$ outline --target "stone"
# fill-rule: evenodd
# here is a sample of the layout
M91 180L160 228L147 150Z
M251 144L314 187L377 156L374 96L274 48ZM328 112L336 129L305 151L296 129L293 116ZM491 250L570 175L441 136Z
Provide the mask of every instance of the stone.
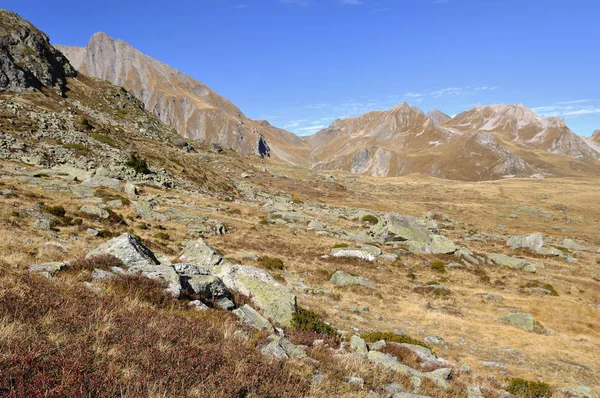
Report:
M124 191L125 193L129 195L134 197L138 195L138 191L137 186L130 182L128 182L125 184Z
M400 347L403 347L411 351L416 355L423 361L421 365L419 365L423 368L434 367L449 367L450 363L445 359L436 357L431 350L425 347L418 345L403 343L396 343L390 342L388 344ZM431 339L428 343L433 344L444 344L443 338L440 342L437 338L438 343L434 343ZM431 337L438 337L436 336L428 336Z
M273 358L280 361L288 359L289 357L283 348L276 339L272 339L270 342L261 349L261 353L266 356Z
M89 228L87 229L86 230L86 234L90 235L91 236L98 236L100 232L98 229L93 228Z
M383 349L387 346L387 344L385 340L379 340L379 341L369 344L369 350L372 350L379 351Z
M302 213L292 212L275 212L269 216L269 219L282 219L288 222L297 223L307 223L309 222L314 218Z
M362 388L364 387L364 379L360 378L361 377L350 376L346 376L341 379L343 383Z
M384 220L374 227L373 231L378 240L382 240L384 242L402 242L407 241L428 242L430 234L424 223L414 218L391 213L389 213L384 216Z
M181 275L180 278L182 290L186 293L193 296L199 296L204 299L209 300L218 300L222 298L230 299L233 297L221 279L213 275L195 275L191 276Z
M66 262L48 262L50 263L46 263L34 264L29 266L28 269L31 272L37 272L39 273L46 272L51 274L52 273L62 270L67 264Z
M424 339L425 342L429 344L433 344L440 345L445 344L445 342L443 338L439 336L431 335L433 336L426 336Z
M390 394L395 394L399 393L404 392L404 387L401 385L397 383L389 383L384 386L385 393L386 392Z
M111 207L112 208L118 208L123 207L123 203L121 200L117 199L115 200L110 200L106 202L107 206Z
M180 278L172 266L161 265L153 253L136 237L128 233L124 233L118 237L112 239L95 249L89 252L86 256L87 259L100 255L109 254L121 260L130 273L136 273L140 272L143 276L154 279L159 279L165 281L168 285L167 290L175 296L179 296L181 291Z
M357 258L372 262L376 260L376 256L371 253L370 251L364 250L361 248L333 248L331 251L331 255L334 257Z
M161 213L154 211L154 204L148 201L144 200L140 200L133 203L135 207L138 218L148 221L158 221L163 222L168 220L167 216Z
M392 398L432 398L429 396L420 395L406 392L401 392L393 395Z
M232 300L234 299L232 298L222 297L222 298L215 300L214 305L215 303L215 307L217 307L227 311L232 310L235 308L235 304Z
M430 285L417 285L412 287L412 290L417 293L429 293L440 294L444 295L450 293L450 290L444 286L440 284L434 284Z
M443 254L451 254L455 252L457 248L453 242L449 239L441 235L432 235L429 241L427 242L410 241L406 242L409 251L413 253Z
M567 239L569 238L562 240L561 246L570 250L581 251L585 251L592 250L592 248L581 243L573 239Z
M498 265L505 266L516 269L520 269L527 265L527 260L500 254L488 254L488 258L496 264Z
M368 352L368 350L366 342L360 336L354 335L353 335L350 340L350 348L353 352L366 355Z
M506 243L507 246L513 249L522 248L527 248L531 250L536 251L540 249L544 246L544 239L542 234L536 231L535 233L528 235L513 236L508 239Z
M484 398L484 397L479 387L477 386L470 386L468 387L467 388L467 398Z
M99 269L94 269L91 276L93 280L97 280L98 279L102 280L107 279L112 279L118 276L111 272Z
M535 325L534 320L532 315L527 313L513 313L506 315L499 318L500 322L512 325L517 327L526 331L533 332Z
M91 187L104 187L116 190L120 190L121 185L121 181L116 179L98 175L96 175L91 178L81 183L81 185Z
M88 214L88 215L97 217L105 219L109 217L110 215L108 211L104 209L99 208L98 206L90 205L84 205L78 210L82 213Z
M531 273L535 273L537 270L536 266L533 264L527 264L524 268L523 266L523 271Z
M202 267L208 268L219 264L224 260L223 256L219 253L211 246L207 244L204 240L200 238L186 245L178 259L183 263L187 263Z
M558 388L559 391L567 393L570 397L577 398L592 398L596 395L593 389L583 385L579 385L577 386L567 386Z
M246 305L232 311L241 321L247 324L256 329L261 330L266 330L271 332L275 331L273 327L260 313L250 306L246 304Z
M330 280L330 282L337 286L343 286L360 285L373 289L376 287L367 279L359 276L354 276L345 272L341 270L337 270L333 275Z
M377 351L370 351L367 356L368 360L372 363L388 370L391 370L405 376L412 377L427 378L440 388L446 389L450 387L447 381L451 375L452 369L448 368L443 368L428 372L421 372L405 365L399 362L398 359L388 354L384 354Z

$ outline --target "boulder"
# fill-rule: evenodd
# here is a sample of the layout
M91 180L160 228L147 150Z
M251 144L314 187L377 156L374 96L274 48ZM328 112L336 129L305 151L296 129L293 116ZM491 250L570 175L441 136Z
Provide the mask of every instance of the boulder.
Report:
M153 210L154 208L154 204L148 201L144 200L138 200L140 201L133 202L135 207L138 218L148 221L159 221L163 222L168 220L168 217L165 215L157 212Z
M359 276L352 275L338 269L333 275L330 280L330 282L337 286L341 286L360 285L373 289L376 287L367 279Z
M517 327L526 331L532 332L535 327L535 323L532 315L527 313L513 313L506 315L499 318L500 322L512 325Z
M405 376L412 377L427 378L440 388L446 389L449 388L449 384L447 380L450 378L452 371L450 368L443 368L428 372L421 372L405 365L399 362L398 359L388 354L384 354L377 351L370 351L367 356L370 362L385 369L390 370Z
M136 185L130 182L128 182L125 184L124 191L125 193L131 196L135 196L134 197L138 195L138 191Z
M28 269L31 272L36 272L40 273L44 272L51 273L59 271L63 269L67 264L66 262L50 262L48 263L34 264L29 266Z
M362 248L333 248L331 251L331 255L334 257L357 258L372 262L376 260L376 255L373 255L371 250L365 250Z
M440 235L432 235L428 241L410 241L406 242L408 250L412 253L444 254L450 254L454 253L457 249L456 245L449 239L444 236Z
M516 269L520 269L527 265L527 260L495 253L490 255L489 253L488 258L496 264L498 265L505 266Z
M286 339L276 335L272 335L268 338L270 342L261 349L261 354L272 357L279 360L284 360L290 358L302 359L307 357L306 352L301 348L293 344Z
M558 390L565 393L569 396L575 398L593 398L595 395L594 390L586 386L582 385L576 386L567 386L558 388Z
M230 299L233 297L220 278L212 275L199 275L187 276L183 275L180 278L182 288L187 294L192 295L199 296L207 300L218 300L223 298Z
M540 249L544 246L544 242L543 235L538 232L528 235L513 236L508 239L506 243L507 246L513 249L522 248L527 248L534 251L538 251Z
M292 212L275 212L268 217L271 219L278 219L276 218L282 219L288 222L297 223L306 223L310 222L313 218L307 215L302 213Z
M96 175L89 179L88 179L81 183L81 185L91 187L103 187L110 188L116 190L120 190L121 183L122 182L116 179L98 175Z
M413 352L417 356L424 361L421 365L422 368L429 367L449 367L450 363L446 360L435 356L430 349L417 345L410 344L404 343L395 343L391 342L386 344L388 344L406 348Z
M397 242L410 241L425 242L429 240L430 234L426 227L428 225L422 220L392 213L385 214L385 216L383 221L373 228L373 233L378 240L385 242Z
M266 317L284 326L291 326L292 316L296 311L296 296L289 291L286 287L278 283L272 276L262 269L232 263L224 258L221 254L201 239L197 239L186 246L180 257L181 261L208 269L211 274L219 277L228 289L233 290L250 297L253 303L263 310Z
M353 335L350 340L350 348L353 352L366 355L368 352L368 350L366 342L360 336L354 335Z
M88 215L97 217L105 219L109 217L110 215L108 211L97 206L91 205L84 205L78 210L82 213L88 214Z
M168 291L175 296L179 296L181 289L179 277L172 266L161 265L152 252L136 237L128 233L124 233L118 237L112 239L85 255L87 259L97 256L107 254L111 255L121 260L130 273L140 273L146 277L163 280L168 284Z
M273 332L274 330L273 326L259 313L255 309L250 306L246 304L246 305L232 311L241 321L251 326L256 329L261 330L267 330Z

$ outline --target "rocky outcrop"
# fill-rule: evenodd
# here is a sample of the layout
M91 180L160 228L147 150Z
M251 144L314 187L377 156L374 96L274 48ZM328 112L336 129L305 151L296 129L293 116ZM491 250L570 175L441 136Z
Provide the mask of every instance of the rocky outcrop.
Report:
M50 45L48 36L15 13L5 10L0 10L0 91L22 91L26 89L38 89L56 86L63 94L66 90L66 78L75 76L76 72L64 55Z

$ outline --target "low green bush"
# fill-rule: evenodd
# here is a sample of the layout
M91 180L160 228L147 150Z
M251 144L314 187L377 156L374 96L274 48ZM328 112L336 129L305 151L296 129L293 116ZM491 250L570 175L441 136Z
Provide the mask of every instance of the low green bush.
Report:
M326 323L322 319L316 312L297 306L297 312L293 314L292 323L295 328L306 331L313 331L320 334L331 336L338 336L336 329Z
M373 224L373 225L378 223L378 218L372 215L367 214L362 217L362 221L364 222L368 222L369 224Z
M259 258L258 263L260 267L269 270L283 270L284 268L284 264L282 260L278 258L275 258L267 256L264 256Z
M528 398L544 398L552 396L550 387L547 383L536 381L532 381L519 378L513 378L509 380L509 384L506 390L510 393L519 397Z
M368 342L372 343L377 341L384 340L387 342L403 343L417 345L424 347L431 350L433 348L426 343L417 339L415 339L409 336L397 334L392 332L372 332L361 335L361 338Z

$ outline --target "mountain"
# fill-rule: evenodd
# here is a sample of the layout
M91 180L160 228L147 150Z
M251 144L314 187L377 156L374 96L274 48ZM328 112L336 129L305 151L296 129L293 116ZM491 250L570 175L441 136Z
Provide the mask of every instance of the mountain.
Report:
M343 170L376 176L394 176L421 173L443 178L467 180L482 180L512 177L580 175L600 170L600 153L593 149L581 138L568 129L563 120L556 118L543 119L522 105L495 105L475 108L448 119L439 111L430 112L427 116L418 108L403 103L387 111L371 112L358 117L335 121L330 127L304 139L312 149L310 160L314 168Z
M436 122L436 123L441 124L452 118L450 116L444 113L437 109L427 112L427 116Z
M66 77L76 76L75 70L61 53L50 45L48 36L40 31L27 21L21 18L15 13L5 10L0 10L0 92L7 91L22 91L28 89L37 89L57 87L63 94L66 88Z
M148 110L152 112L163 122L175 127L179 134L190 139L199 139L218 144L244 154L255 154L261 156L273 156L293 164L306 165L304 158L297 153L302 153L304 144L297 136L284 130L273 127L268 122L251 120L245 116L241 110L228 100L220 96L205 85L173 68L140 52L122 40L115 40L104 33L95 33L85 48L56 45L57 49L64 53L78 71L88 76L102 79L123 87L140 99ZM308 148L304 148L304 152L308 152Z

